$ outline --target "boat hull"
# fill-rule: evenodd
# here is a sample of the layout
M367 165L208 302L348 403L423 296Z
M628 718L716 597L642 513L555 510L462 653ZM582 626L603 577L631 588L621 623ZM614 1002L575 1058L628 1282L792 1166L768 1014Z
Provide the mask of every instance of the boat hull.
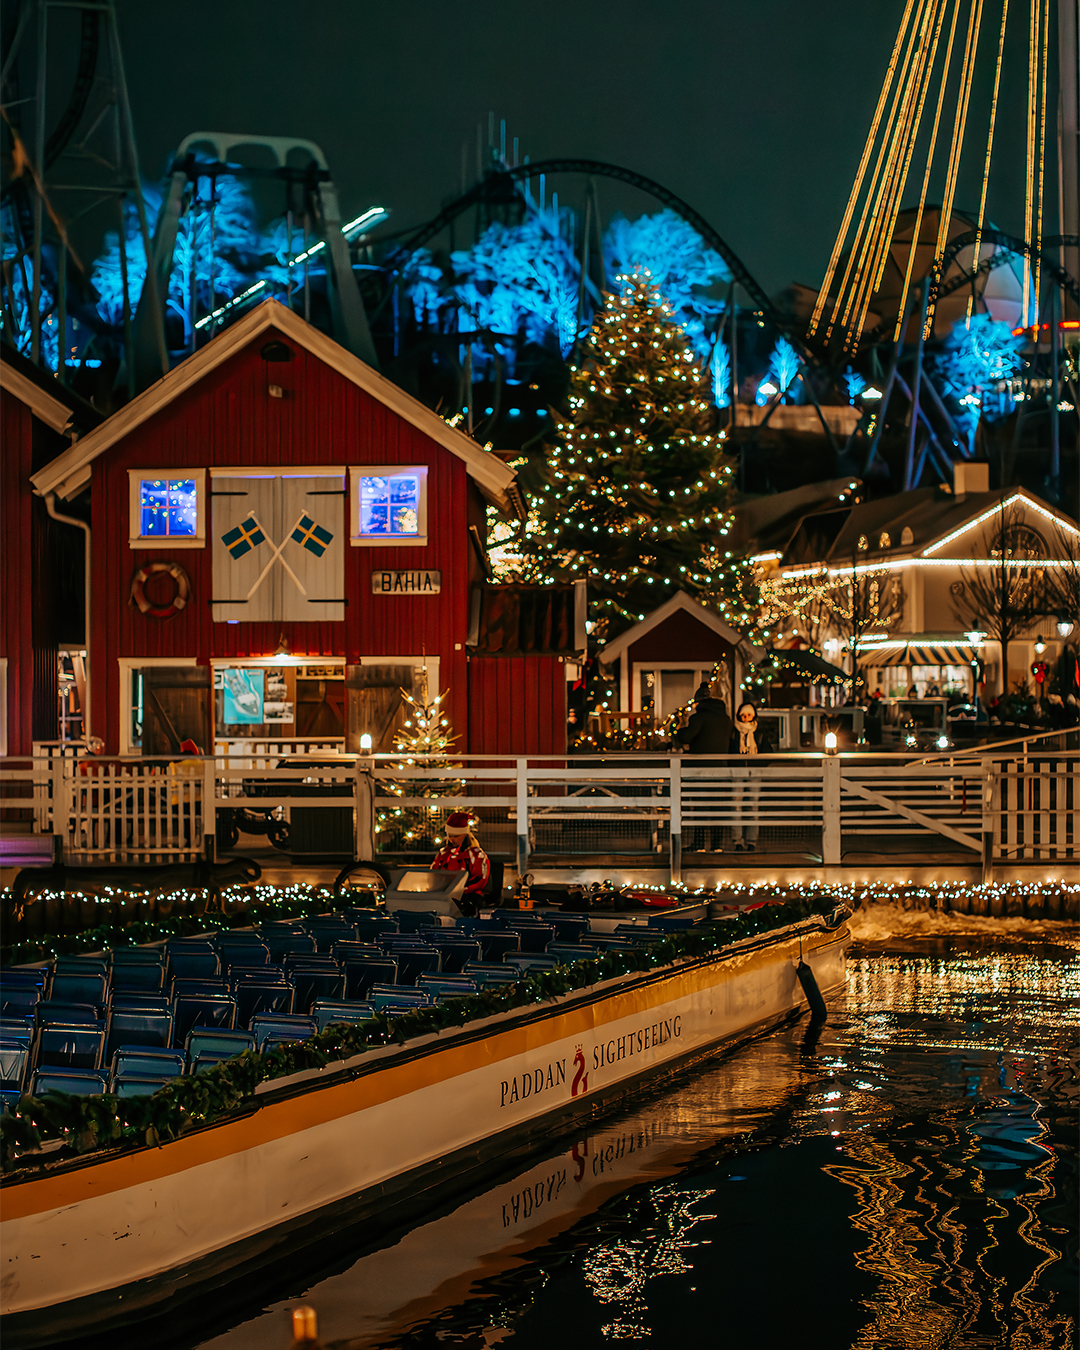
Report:
M605 982L524 1011L516 1010L286 1079L263 1083L250 1109L168 1144L63 1164L50 1174L15 1180L2 1191L2 1306L9 1345L43 1344L141 1316L241 1275L290 1249L412 1199L428 1206L515 1145L576 1126L645 1082L787 1018L805 1004L795 967L805 960L823 993L843 982L847 933L809 922L738 945L719 954Z

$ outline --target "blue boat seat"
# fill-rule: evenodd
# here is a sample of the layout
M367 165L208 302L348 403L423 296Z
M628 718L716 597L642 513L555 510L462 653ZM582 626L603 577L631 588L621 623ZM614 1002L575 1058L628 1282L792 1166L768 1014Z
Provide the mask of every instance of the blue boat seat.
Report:
M146 994L137 992L125 991L110 1000L110 1011L150 1011L167 1012L171 1011L171 1000L168 994L163 991L159 994Z
M526 973L534 970L553 969L560 964L558 958L537 952L509 953L503 959L505 964Z
M34 1063L36 1068L53 1067L95 1070L101 1065L105 1042L105 1031L103 1025L49 1023L38 1029L33 1048Z
M222 1051L204 1050L198 1053L190 1063L188 1069L188 1074L196 1074L207 1070L219 1064L227 1062L236 1057L226 1052Z
M137 1045L122 1045L115 1050L110 1062L110 1074L112 1080L131 1075L141 1076L174 1077L183 1073L186 1066L186 1057L183 1051L177 1050L155 1049Z
M497 962L508 952L515 952L521 950L521 940L518 933L505 930L498 931L480 932L475 935L480 943L482 960L486 963Z
M206 995L180 995L174 1002L173 1043L178 1046L184 1044L188 1035L196 1026L234 1028L237 1018L237 1001L231 997L219 994Z
M263 1015L254 1017L251 1024L251 1031L256 1041L256 1048L260 1053L265 1051L268 1038L272 1037L278 1041L303 1041L309 1039L316 1034L318 1028L316 1019L311 1017Z
M105 1062L110 1062L118 1048L141 1046L160 1049L168 1048L172 1040L173 1014L168 1007L152 1009L137 1009L113 1005L107 1023Z
M170 993L172 999L180 995L229 993L229 981L222 977L217 977L201 979L181 977L174 977L170 985Z
M620 937L614 934L605 934L603 935L591 935L583 938L582 944L593 948L598 954L609 951L626 950L632 950L632 944L624 937Z
M0 975L0 990L18 987L34 987L43 990L48 977L48 969L44 967L30 967L26 968L6 968Z
M468 961L478 961L482 959L482 950L479 942L461 935L453 930L441 930L444 935L432 936L432 945L436 945L442 956L442 972L447 973L460 973Z
M588 918L584 916L551 913L545 915L545 921L550 923L555 931L555 940L561 943L574 943L579 942L582 935L589 932L590 926Z
M21 1087L26 1077L26 1073L30 1060L30 1046L24 1042L0 1038L0 1080Z
M108 960L110 967L114 968L119 965L148 964L164 965L166 957L164 947L131 947L129 948L113 948L108 955Z
M299 965L290 971L295 993L294 1008L299 1013L308 1013L315 1001L322 999L339 1000L345 997L346 979L343 970L309 969Z
M221 968L219 955L208 943L188 945L170 942L166 946L167 965L171 978L212 978L218 976Z
M122 963L113 967L110 985L113 999L119 994L131 992L140 993L154 993L162 990L165 978L165 967L159 963Z
M384 956L376 959L353 960L347 957L343 961L346 978L345 1000L366 1000L371 987L377 982L383 984L398 984L398 965L396 960Z
M0 1114L13 1114L17 1108L23 1094L21 1089L11 1083L0 1080Z
M400 931L399 924L397 920L384 915L376 917L357 913L354 920L358 941L377 941L384 935Z
M330 953L337 961L369 959L378 959L384 954L383 949L378 943L370 942L336 942Z
M482 988L492 985L498 985L514 983L522 977L519 970L512 966L501 963L487 962L473 962L467 964L463 972L467 976L475 980Z
M260 1014L279 1015L290 1015L294 1006L294 990L293 985L283 982L260 984L246 982L237 985L235 995L237 1006L237 1025L249 1026L252 1018Z
M0 1039L29 1046L32 1040L34 1032L34 1018L31 1016L27 1018L0 1018Z
M371 988L368 1000L376 1011L390 1012L396 1009L408 1010L430 1006L432 1001L431 996L422 990L413 988L405 988L395 985L376 985Z
M326 1027L335 1023L354 1024L369 1020L373 1014L374 1010L371 1004L364 1002L356 1002L329 1000L317 1000L313 1005L312 1014L320 1031Z
M406 987L414 985L420 974L439 972L442 967L442 959L440 951L436 948L398 948L393 952L397 965L397 984Z
M34 1072L31 1095L39 1097L51 1092L77 1096L101 1095L105 1093L107 1084L104 1074L95 1072L57 1069L50 1068Z
M108 970L107 960L100 957L74 956L58 956L53 959L52 966L52 974L97 975L107 978Z
M120 1099L132 1098L138 1096L151 1095L175 1080L175 1074L167 1077L131 1074L112 1082L109 1089L110 1093Z
M17 1018L34 1013L36 1006L43 997L43 987L33 984L12 984L5 982L0 990L0 1018Z
M556 958L560 964L569 964L579 960L595 958L597 954L595 950L587 945L564 942L550 942L546 950L546 954Z
M356 927L343 920L327 919L320 918L307 921L302 925L304 932L315 945L318 952L330 952L336 942L356 940Z
M441 1002L447 999L465 997L477 994L479 990L478 982L466 977L443 978L436 976L421 976L416 987L424 992L429 994L437 1001Z
M99 1008L105 1006L108 982L105 974L92 972L86 974L62 971L53 975L49 984L49 999L55 1001L92 1005Z
M402 911L397 912L396 917L401 934L411 934L425 929L438 928L440 924L440 915L435 911Z
M190 1065L200 1054L211 1053L220 1054L226 1058L233 1058L248 1050L255 1049L255 1039L251 1033L243 1030L235 1030L200 1028L191 1032L185 1044L185 1052Z
M280 963L290 954L315 954L317 947L316 939L303 931L294 933L265 935L264 939L268 948L271 962ZM351 929L347 935L351 936Z
M537 923L524 923L516 921L512 924L507 924L507 933L517 933L520 941L520 950L524 953L542 953L549 942L554 939L555 933L553 925Z
M67 1024L80 1023L95 1025L99 1022L99 1012L96 1006L51 1000L41 1000L35 1008L35 1025L39 1027L52 1022L59 1022Z

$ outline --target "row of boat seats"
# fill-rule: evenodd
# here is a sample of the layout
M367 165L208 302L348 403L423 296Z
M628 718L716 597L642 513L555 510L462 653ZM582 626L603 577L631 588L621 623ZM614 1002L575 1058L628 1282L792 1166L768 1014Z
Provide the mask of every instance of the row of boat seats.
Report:
M591 935L585 916L497 910L490 919L465 919L450 927L436 913L403 913L394 918L353 911L302 921L271 922L259 928L170 941L159 947L119 949L102 958L58 958L48 966L5 971L0 981L0 1099L9 1102L31 1083L33 1091L99 1092L104 1090L151 1091L178 1071L189 1073L249 1048L264 1049L268 1043L260 1030L270 1027L284 1039L300 1039L335 1022L360 1022L379 1012L392 1016L521 978L521 974L656 940L657 932L688 926L689 920L651 916L649 928L623 924L611 935ZM216 1051L199 1038L224 1037Z

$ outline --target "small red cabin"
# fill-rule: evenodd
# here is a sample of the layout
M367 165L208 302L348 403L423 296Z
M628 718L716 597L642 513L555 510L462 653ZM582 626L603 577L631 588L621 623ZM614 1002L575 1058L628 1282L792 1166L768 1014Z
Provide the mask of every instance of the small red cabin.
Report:
M520 511L513 469L280 304L267 300L33 476L35 491L70 498L90 487L92 502L93 564L88 632L94 732L112 753L170 753L189 737L203 750L228 750L253 738L355 750L369 734L375 750L387 750L403 717L400 689L446 691L444 705L460 751L520 752L523 726L532 752L560 753L565 747L565 650L539 646L515 633L500 649L479 620L487 587L486 510L490 504L506 515ZM491 666L516 662L528 666L509 679L493 675ZM482 711L471 693L470 661L483 685Z

